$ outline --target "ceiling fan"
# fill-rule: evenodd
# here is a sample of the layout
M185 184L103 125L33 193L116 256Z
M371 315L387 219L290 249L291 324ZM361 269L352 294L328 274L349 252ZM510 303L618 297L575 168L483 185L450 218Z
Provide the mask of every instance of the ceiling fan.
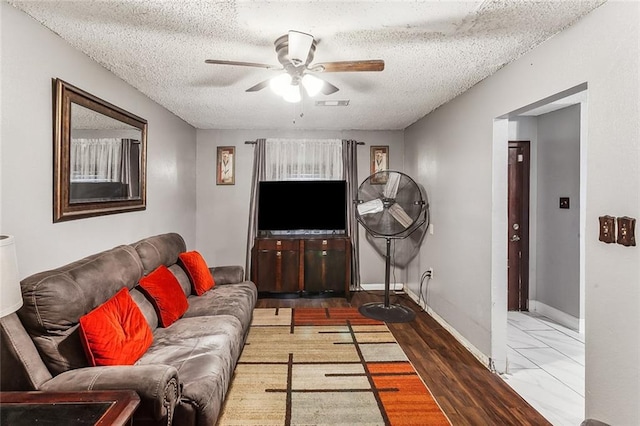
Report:
M287 101L292 102L299 102L301 98L301 85L309 96L314 96L321 92L327 96L339 90L336 86L316 76L315 73L345 72L382 71L384 67L384 60L367 60L328 62L312 64L316 48L318 42L312 35L292 30L280 37L274 42L277 58L282 67L259 63L209 59L205 60L206 64L212 64L242 66L263 68L285 72L273 78L261 82L247 89L246 92L255 92L263 89L268 86Z

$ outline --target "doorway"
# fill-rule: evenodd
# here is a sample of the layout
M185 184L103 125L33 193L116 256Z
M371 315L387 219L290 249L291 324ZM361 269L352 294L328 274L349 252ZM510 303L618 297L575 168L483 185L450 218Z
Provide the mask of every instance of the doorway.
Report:
M510 141L508 159L508 268L507 305L509 311L527 311L529 307L529 216L530 148L530 141Z
M581 206L586 198L586 177L584 173L586 161L587 84L583 83L574 87L495 118L493 129L492 226L491 323L491 367L500 373L507 372L508 274L509 240L512 236L514 222L510 223L508 215L509 141L530 141L529 220L523 222L529 226L529 245L520 244L528 254L524 256L529 268L520 265L515 268L522 270L521 276L528 280L528 297L518 297L520 302L528 300L527 310L550 317L571 329L582 332L584 327L584 233L586 226L585 210ZM565 182L564 178L555 176L557 171L564 171L565 167L552 164L545 169L540 169L540 129L547 126L538 126L539 117L571 106L579 106L578 119L565 122L578 123L580 144L578 153L572 154L572 158L579 158L579 193L572 194L559 187L558 182ZM566 256L564 249L553 241L545 246L545 238L559 234L552 228L542 226L551 223L540 216L547 212L569 218L568 212L578 212L579 220L572 218L573 223L580 223L572 235L579 237L578 248L572 252L578 254L579 260L574 267L568 268L559 260ZM555 271L571 271L577 278L578 286L572 287L571 307L556 305L561 299L554 291L561 289L565 279L551 281L546 279L550 264L556 264ZM557 204L560 197L570 197L570 210L564 209ZM560 156L552 153L546 158L554 161ZM550 187L552 191L544 191ZM571 315L562 315L567 312Z
M505 380L530 403L556 424L574 424L584 417L585 340L584 335L584 263L586 218L584 206L586 195L586 166L587 88L585 83L497 118L494 122L494 165L497 171L493 179L494 203L492 265L496 268L492 288L492 363ZM503 268L505 259L509 268Z

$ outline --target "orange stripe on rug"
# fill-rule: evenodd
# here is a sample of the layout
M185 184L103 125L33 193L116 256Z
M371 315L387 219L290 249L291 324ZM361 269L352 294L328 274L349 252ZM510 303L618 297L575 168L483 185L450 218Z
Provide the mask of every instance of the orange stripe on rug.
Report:
M367 363L367 367L369 371L372 375L396 374L407 373L416 374L415 370L411 364L407 362L395 362L393 363Z
M379 396L390 423L394 425L450 425L450 423L410 363L393 363L367 364L376 388L380 389ZM401 375L397 373L406 373Z
M365 317L359 312L357 308L297 308L293 310L293 323L297 326L319 326L342 325L346 325L347 321L353 325L376 325L383 324L383 322Z

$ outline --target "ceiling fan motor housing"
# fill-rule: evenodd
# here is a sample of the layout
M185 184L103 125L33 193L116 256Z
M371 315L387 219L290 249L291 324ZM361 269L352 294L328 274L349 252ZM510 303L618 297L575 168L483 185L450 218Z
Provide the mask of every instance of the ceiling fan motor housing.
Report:
M301 74L312 61L316 50L317 42L313 36L295 31L292 31L278 38L274 43L278 61L280 62L287 72ZM290 55L289 46L297 42L292 40L292 38L302 38L300 37L310 38L311 42L305 59L294 57L297 56L305 56L304 54Z

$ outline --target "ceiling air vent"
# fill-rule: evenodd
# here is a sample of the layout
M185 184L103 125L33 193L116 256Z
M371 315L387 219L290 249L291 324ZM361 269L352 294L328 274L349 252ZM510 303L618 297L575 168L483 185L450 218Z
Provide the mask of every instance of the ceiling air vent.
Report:
M342 106L348 106L350 101L348 100L320 100L315 102L315 106L325 107Z

